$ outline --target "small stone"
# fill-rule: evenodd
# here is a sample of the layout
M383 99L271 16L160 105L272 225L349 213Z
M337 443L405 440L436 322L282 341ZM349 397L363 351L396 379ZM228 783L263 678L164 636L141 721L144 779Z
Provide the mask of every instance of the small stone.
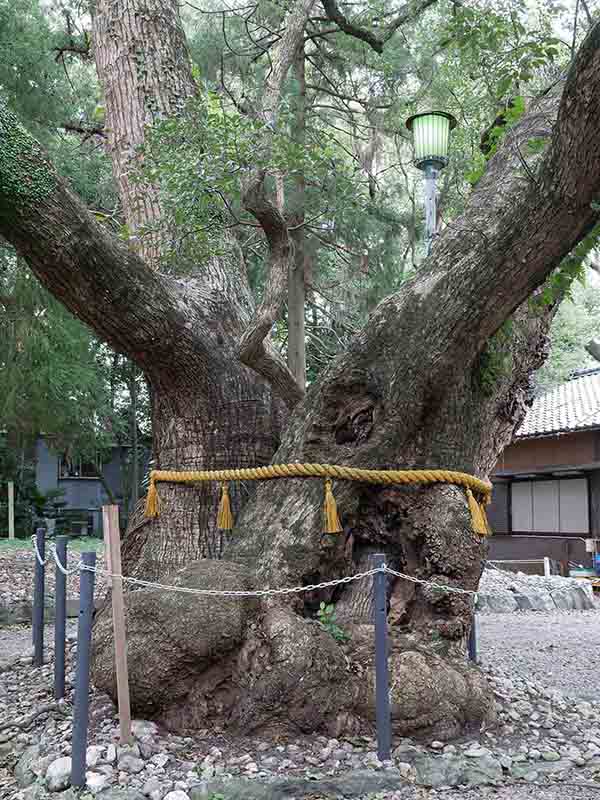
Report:
M553 750L546 750L541 753L542 760L549 762L552 762L560 760L560 754Z
M86 773L86 786L94 793L100 792L108 786L110 782L110 778L106 774L90 771Z
M166 794L163 800L190 800L189 796L184 790L176 789L178 790L171 791Z
M106 749L106 761L110 764L114 763L117 758L117 750L115 744L109 744Z
M480 758L484 756L488 756L491 755L489 750L486 748L475 746L465 752L465 756L469 758Z
M132 756L138 758L140 757L140 747L136 744L131 745L118 746L117 751L119 762L123 756Z
M245 768L246 772L253 773L257 773L259 770L258 765L254 762L251 761L245 765Z
M414 775L414 771L413 767L409 764L404 762L397 762L397 768L399 771L402 778L406 779Z
M67 788L70 784L71 764L71 757L61 757L50 764L46 773L46 783L49 791L60 791Z
M144 769L144 762L143 760L132 755L125 755L119 757L118 765L121 770L130 773L136 774L140 772Z
M152 737L158 735L158 727L154 722L143 720L133 720L131 723L131 731L136 738L140 738L144 736L148 736Z
M104 751L104 747L100 746L89 746L86 751L86 765L92 768L96 766L101 759L102 755Z
M444 743L436 740L432 742L431 741L430 747L435 750L442 750L444 747Z
M160 781L155 777L151 777L143 784L142 791L144 795L151 796L155 792L159 791L161 786Z
M151 756L151 762L158 767L164 767L169 761L171 757L167 754L163 753L159 753Z

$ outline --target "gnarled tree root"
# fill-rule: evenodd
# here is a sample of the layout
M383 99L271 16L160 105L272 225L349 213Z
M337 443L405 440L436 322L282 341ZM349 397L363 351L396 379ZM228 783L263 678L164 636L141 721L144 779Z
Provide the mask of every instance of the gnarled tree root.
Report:
M181 731L220 725L232 730L268 734L324 732L337 736L374 730L374 654L372 625L354 625L351 640L341 645L316 621L304 618L277 600L196 596L146 589L130 593L126 598L130 689L134 713L160 720L171 729ZM416 644L414 638L393 635L390 660L390 691L393 731L398 735L433 735L444 740L490 720L491 694L482 674L462 658L443 657ZM199 561L178 572L170 582L201 588L252 588L252 574L241 566L226 562ZM116 697L110 614L104 612L96 622L93 673L95 685Z

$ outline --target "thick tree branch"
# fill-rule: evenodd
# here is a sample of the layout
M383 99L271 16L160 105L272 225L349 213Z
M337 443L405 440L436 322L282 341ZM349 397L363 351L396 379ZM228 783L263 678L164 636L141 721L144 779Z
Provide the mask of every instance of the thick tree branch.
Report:
M299 0L288 16L283 34L273 52L272 60L273 66L270 74L267 79L260 108L258 114L266 124L272 126L275 122L278 112L282 89L297 50L303 40L304 30L311 10L315 0Z
M243 186L243 205L259 222L266 236L269 249L267 278L261 302L250 325L240 341L239 353L242 361L273 383L288 405L292 408L303 396L303 391L288 368L272 347L263 345L281 311L287 289L288 270L293 257L293 246L287 223L281 212L267 196L264 188L265 170L257 169L250 174ZM301 0L289 14L284 32L272 55L272 70L267 80L261 106L255 113L263 122L265 127L261 144L261 161L267 162L280 103L283 85L297 51L303 42L304 29L315 0Z
M348 349L335 360L311 390L310 397L295 416L278 457L288 458L296 440L327 441L332 458L348 463L391 465L443 467L482 473L488 466L482 459L477 435L470 437L472 421L461 404L464 375L471 375L473 380L498 381L493 369L489 375L480 356L493 334L546 279L598 221L597 203L600 183L600 161L597 157L597 120L600 109L600 23L595 24L573 64L561 95L561 85L546 95L510 130L472 195L462 216L446 227L421 270L400 291L381 302ZM331 449L328 409L353 392L372 403L374 425L384 425L394 440L386 458L376 437L347 448ZM528 141L547 139L547 153L536 156L537 147L528 150ZM425 431L439 432L429 448L423 444ZM457 413L463 416L452 425L443 422ZM523 170L523 157L535 181ZM315 456L308 447L303 454L309 460ZM447 440L438 434L448 429Z
M371 30L352 23L343 13L335 0L321 0L324 9L328 20L337 24L340 30L348 35L363 41L379 54L383 52L385 43L390 39L399 27L418 18L426 9L437 2L437 0L420 0L420 2L406 4L397 16L385 28L382 35L376 36Z
M148 372L158 365L167 366L176 361L175 355L190 359L190 363L207 357L206 341L190 330L175 285L152 270L123 242L110 234L57 174L39 144L31 137L4 103L0 103L0 233L28 262L32 270L51 293L116 349L126 354Z
M467 364L515 308L538 287L597 222L599 215L595 209L600 181L600 166L595 145L596 116L600 110L600 24L596 24L588 36L572 66L561 95L561 85L557 85L537 102L507 134L504 142L490 162L463 215L446 228L424 269L407 290L415 293L427 307L427 324L440 346L437 356L443 369L449 369L453 359ZM544 155L532 157L529 142L549 141ZM444 303L444 314L440 321L439 302Z
M258 172L253 184L247 186L244 196L245 207L252 213L261 225L267 239L269 251L268 275L261 302L250 325L243 335L240 342L239 353L241 360L271 382L289 406L293 407L303 396L303 391L283 360L272 347L265 347L265 341L280 312L287 288L288 265L293 256L293 243L288 231L287 223L281 212L266 196L264 188L264 175Z

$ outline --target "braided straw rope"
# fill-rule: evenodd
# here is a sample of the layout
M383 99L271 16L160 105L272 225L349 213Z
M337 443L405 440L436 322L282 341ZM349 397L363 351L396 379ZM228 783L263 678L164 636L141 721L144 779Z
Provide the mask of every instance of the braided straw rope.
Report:
M193 483L206 481L257 480L266 480L284 478L310 477L323 478L330 482L333 479L350 480L374 484L395 485L446 483L465 487L476 533L490 533L485 514L484 506L490 502L492 487L490 483L466 473L447 470L376 470L326 464L300 463L291 463L252 468L197 471L183 471L155 470L151 471L149 488L146 507L146 515L152 517L158 515L159 509L158 495L156 489L156 482ZM330 484L327 489L330 496L331 489Z

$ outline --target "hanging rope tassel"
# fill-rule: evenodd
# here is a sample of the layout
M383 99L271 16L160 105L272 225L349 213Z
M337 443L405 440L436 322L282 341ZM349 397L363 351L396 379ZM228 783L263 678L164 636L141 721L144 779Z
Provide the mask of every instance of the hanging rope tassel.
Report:
M153 477L151 475L146 501L145 513L146 517L155 518L159 516L160 510L160 499L157 491L156 484Z
M480 502L480 508L483 521L488 535L492 535L493 531L489 522L488 516L487 515L486 506L491 503L491 495L489 495Z
M474 532L483 535L487 535L489 532L489 527L487 521L485 512L479 502L478 502L469 487L466 491L468 504L472 519L472 524Z
M228 482L222 482L222 491L217 520L217 529L229 531L233 529L233 517L230 500Z
M337 509L337 505L332 490L332 481L328 478L325 482L324 515L324 533L341 533L343 529L340 522Z

